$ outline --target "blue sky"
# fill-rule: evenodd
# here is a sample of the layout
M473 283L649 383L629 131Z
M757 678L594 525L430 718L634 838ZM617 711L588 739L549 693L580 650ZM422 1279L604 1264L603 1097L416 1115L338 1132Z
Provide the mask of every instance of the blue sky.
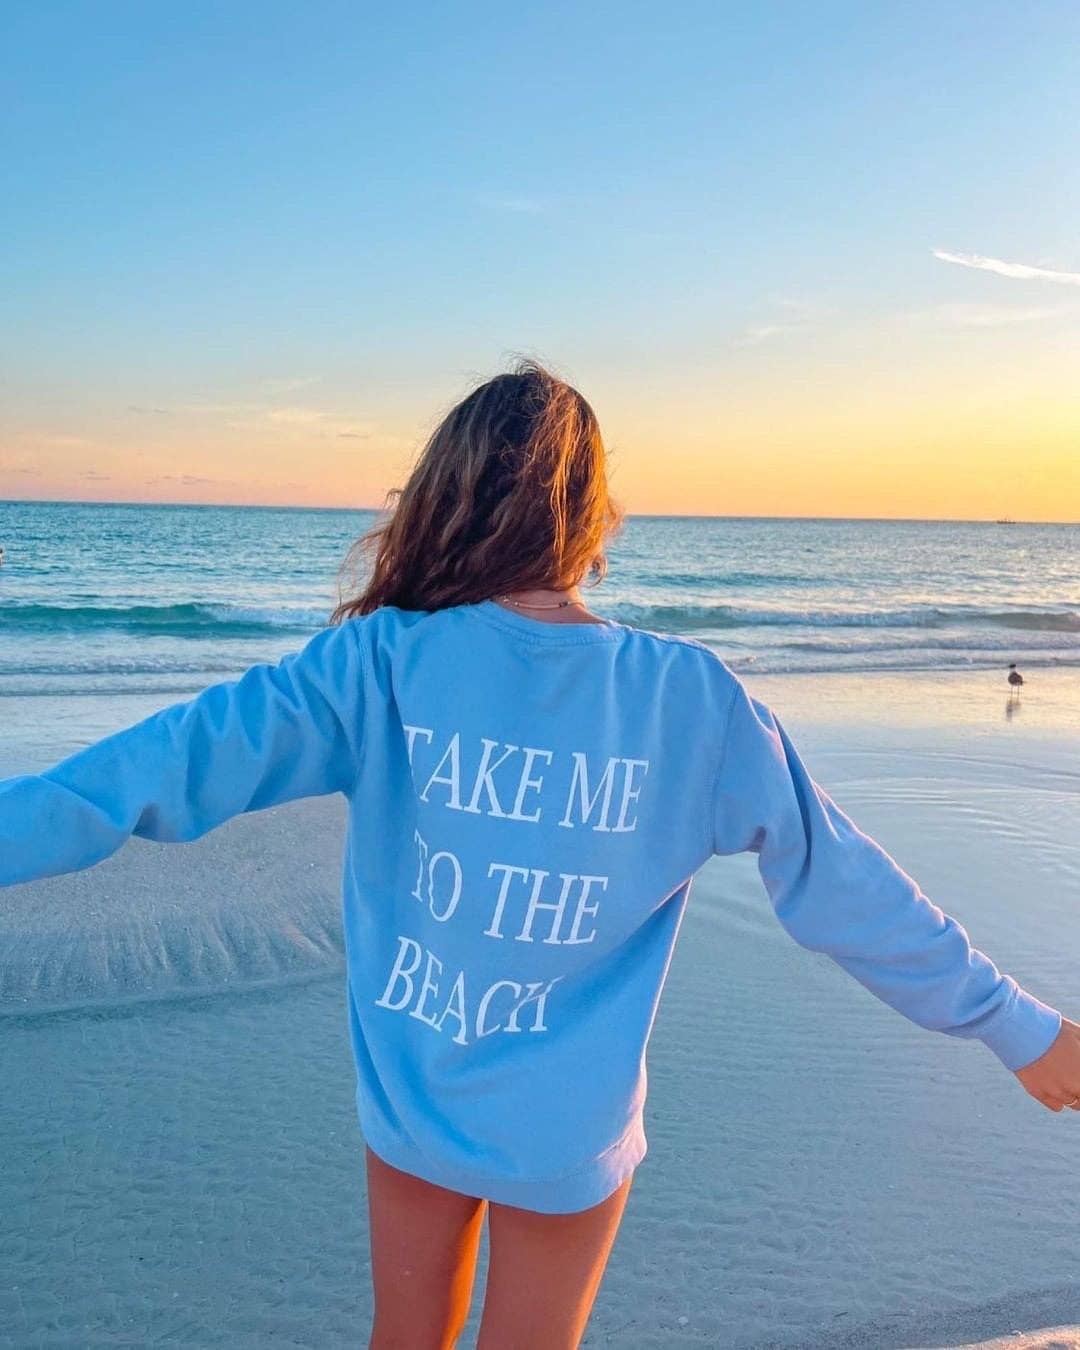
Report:
M1058 4L486 5L9 3L3 11L3 295L0 494L32 495L30 479L71 484L88 469L123 487L181 453L202 470L210 442L222 483L249 484L259 427L264 423L278 479L299 482L320 440L353 439L351 462L321 461L317 481L375 501L446 403L518 350L548 358L590 397L631 463L634 492L650 492L649 459L670 448L691 492L712 491L707 448L728 425L756 447L788 446L804 425L806 457L829 442L819 412L849 389L857 406L882 403L881 389L940 407L943 365L961 399L980 389L990 417L1004 371L1018 371L1023 396L1069 402L1061 377L1076 343L1080 231L1075 129L1080 125L1080 6ZM1025 278L934 256L933 250L1036 268ZM770 403L797 409L805 399L805 418L761 423Z

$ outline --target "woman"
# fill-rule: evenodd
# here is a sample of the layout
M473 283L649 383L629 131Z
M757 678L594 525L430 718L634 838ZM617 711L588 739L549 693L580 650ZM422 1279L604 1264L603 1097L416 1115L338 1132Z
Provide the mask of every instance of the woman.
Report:
M589 612L580 587L605 573L604 544L620 520L607 492L604 448L593 411L576 391L530 362L477 388L439 425L389 514L358 546L374 558L367 583L304 648L112 735L44 772L0 783L0 885L92 866L134 835L160 841L194 840L233 816L309 795L343 792L349 804L343 885L350 1028L357 1070L357 1108L367 1148L376 1347L453 1347L468 1313L483 1216L490 1221L490 1267L478 1346L483 1350L554 1350L579 1344L646 1141L642 1125L647 1042L694 875L710 856L752 850L780 922L800 944L828 954L880 998L923 1027L980 1040L1050 1110L1080 1106L1080 1028L1005 977L812 779L777 717L704 644L609 622Z

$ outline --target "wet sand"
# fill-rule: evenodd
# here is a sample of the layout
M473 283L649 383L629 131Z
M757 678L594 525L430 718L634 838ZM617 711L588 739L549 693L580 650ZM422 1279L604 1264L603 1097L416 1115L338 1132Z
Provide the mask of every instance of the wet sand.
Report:
M365 1345L370 1315L362 1141L355 1119L338 916L343 802L325 798L240 818L192 845L135 842L92 870L0 892L0 1347ZM903 1350L972 1345L1080 1346L1080 1218L1071 1188L1080 1160L1080 1118L1038 1107L982 1045L923 1031L876 1001L827 959L797 947L776 923L750 856L712 861L697 879L650 1047L649 1154L640 1167L585 1346L848 1347ZM1007 692L997 673L745 677L750 690L775 707L819 782L999 964L1039 996L1080 1021L1080 671L1033 671L1019 709L1006 716ZM484 1278L481 1259L474 1316L461 1345L472 1345Z

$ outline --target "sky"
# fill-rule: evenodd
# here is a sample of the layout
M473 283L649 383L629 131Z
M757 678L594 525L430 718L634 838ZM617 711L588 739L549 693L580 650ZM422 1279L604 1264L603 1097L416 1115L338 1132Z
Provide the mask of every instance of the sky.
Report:
M1080 5L1057 3L762 3L548 0L530 5L479 3L136 3L6 0L0 18L0 498L380 506L452 404L521 355L539 359L582 391L601 419L615 494L630 513L1080 520Z

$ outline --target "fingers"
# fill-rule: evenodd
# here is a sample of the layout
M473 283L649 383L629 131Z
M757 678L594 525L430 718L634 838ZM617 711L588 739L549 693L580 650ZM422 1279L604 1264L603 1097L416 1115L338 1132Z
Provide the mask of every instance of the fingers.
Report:
M1061 1095L1045 1089L1036 1089L1025 1085L1025 1090L1037 1101L1051 1111L1060 1112L1065 1108L1065 1098Z
M1030 1065L1024 1070L1016 1071L1015 1075L1027 1093L1049 1109L1058 1112L1065 1109L1080 1110L1080 1089L1069 1084L1069 1078L1075 1078L1075 1074L1061 1074L1035 1069Z
M1076 1094L1064 1092L1052 1092L1047 1090L1035 1091L1028 1089L1029 1094L1049 1109L1055 1112L1060 1112L1066 1109L1074 1111L1080 1111L1080 1100L1074 1100Z

